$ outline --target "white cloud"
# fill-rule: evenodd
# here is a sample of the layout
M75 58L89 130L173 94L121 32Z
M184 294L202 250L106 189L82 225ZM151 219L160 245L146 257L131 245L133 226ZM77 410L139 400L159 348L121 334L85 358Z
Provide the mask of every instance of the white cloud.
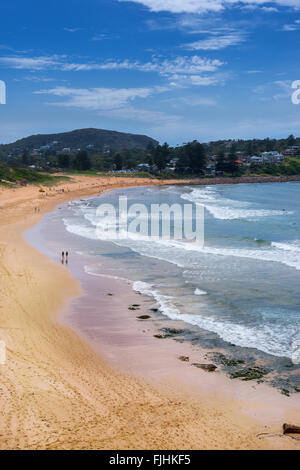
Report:
M56 81L54 82L61 81L66 81L61 79L59 81L57 78L43 77L36 76L32 75L27 75L29 76L24 76L21 78L14 78L14 81L17 82L21 82L25 80L26 81L39 83L44 82L51 82Z
M105 111L105 115L117 119L127 119L133 120L139 122L155 123L160 124L164 123L168 125L181 120L182 118L176 115L172 115L159 111L155 111L143 109L138 109L131 106L127 106L129 107Z
M65 27L64 29L66 32L73 33L77 32L83 29L81 28L69 28Z
M300 20L296 20L293 24L286 24L283 26L283 30L286 31L295 31L300 29Z
M52 55L54 56L43 56L31 58L22 57L18 56L12 57L0 57L0 63L10 68L20 69L41 70L52 68L58 68L60 65L62 60L65 56Z
M100 41L112 39L119 39L119 35L114 34L98 33L100 34L95 34L92 38L93 41Z
M216 85L222 81L220 76L207 76L191 75L190 78L191 82L193 85L202 86Z
M217 105L217 101L215 99L203 97L196 96L192 96L190 97L181 97L179 101L185 105L192 106L192 107L205 106L213 106Z
M103 88L81 89L62 87L58 87L51 89L36 91L35 94L43 94L63 98L63 101L47 103L53 106L68 107L73 107L88 110L97 111L97 113L114 119L127 119L146 122L172 122L180 120L180 116L169 115L161 111L140 109L135 108L131 103L138 98L146 98L156 93L160 93L167 90L163 87L143 88L127 88L119 89Z
M285 100L290 99L291 96L293 91L292 88L292 81L290 80L279 80L274 82L274 87L279 87L280 91L273 94L273 98L278 101L278 100L285 99Z
M263 6L272 3L281 6L293 7L299 9L300 7L299 0L274 0L271 2L267 0L117 0L120 2L132 2L147 6L152 12L168 11L174 13L202 13L211 11L212 12L218 12L226 8L241 4L250 5L258 5Z
M82 89L78 89L63 87L56 87L56 88L45 90L36 91L35 94L45 94L65 98L68 100L55 103L55 105L71 107L75 107L94 110L110 110L119 108L126 105L137 98L145 98L151 95L156 90L153 88L126 88L120 89L102 88Z
M215 59L208 59L197 56L187 57L189 56L179 56L174 59L166 59L164 60L154 57L151 62L142 63L138 61L131 61L127 60L121 61L112 60L101 63L70 63L66 61L66 56L53 55L48 57L36 57L32 58L20 57L0 57L0 63L10 68L38 70L47 69L53 69L67 71L113 70L136 70L144 72L156 72L162 75L167 75L175 73L190 73L213 72L224 63L219 60Z
M152 11L156 12L163 11L169 11L175 13L201 13L207 11L218 11L222 10L222 0L117 0L120 2L133 2L141 4L147 7Z
M260 85L253 88L253 92L258 95L260 95L260 99L263 101L277 100L276 101L282 100L289 101L293 91L291 86L292 84L292 80L277 80L277 81L265 83Z
M237 45L245 41L243 34L234 32L232 33L215 36L209 38L196 41L185 45L188 49L195 50L218 50L226 48L230 46Z
M144 63L138 61L122 60L124 61L111 60L101 63L74 63L68 62L66 56L53 55L48 57L43 56L30 58L21 56L9 57L0 57L0 63L8 67L18 69L28 69L34 71L51 69L71 72L99 70L135 70L147 73L156 73L170 81L183 81L196 85L206 85L215 83L217 78L212 76L225 63L217 59L213 59L203 58L196 55L192 56L178 56L173 59L164 59L160 57L152 57L152 60Z
M208 59L197 56L187 57L189 56L179 56L172 60L169 59L161 60L154 58L153 61L136 67L143 71L156 71L161 75L166 76L176 74L197 74L205 72L215 72L218 68L224 64L224 63L217 59Z
M222 81L218 73L219 68L225 63L217 59L208 59L197 56L187 57L189 56L180 56L172 60L169 59L161 60L154 58L152 62L141 65L138 70L150 72L157 72L162 76L167 78L171 86L175 87L200 86L205 86L214 85Z
M262 7L261 9L266 12L271 12L269 13L275 12L279 12L278 8L272 7Z

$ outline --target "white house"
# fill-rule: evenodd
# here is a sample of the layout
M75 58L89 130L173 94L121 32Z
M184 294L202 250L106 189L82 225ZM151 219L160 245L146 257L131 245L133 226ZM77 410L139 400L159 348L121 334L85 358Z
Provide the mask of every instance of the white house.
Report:
M264 152L261 154L263 161L263 163L279 163L283 161L284 160L284 156L276 151L272 151L268 152Z
M251 156L250 158L250 162L252 163L261 164L263 163L263 158L259 156L253 155L255 156Z

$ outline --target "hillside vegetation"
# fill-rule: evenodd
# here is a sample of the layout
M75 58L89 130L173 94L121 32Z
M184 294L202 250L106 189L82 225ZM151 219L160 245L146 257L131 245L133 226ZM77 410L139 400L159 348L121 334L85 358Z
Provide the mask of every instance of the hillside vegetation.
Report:
M41 184L48 185L55 184L59 181L63 179L69 179L65 176L56 176L48 174L42 173L37 172L30 169L22 168L14 168L4 163L0 163L0 184L9 186L14 184L23 182Z
M18 140L14 143L4 145L0 145L0 152L5 152L14 153L26 150L38 149L42 146L51 145L52 150L61 150L64 148L79 149L83 150L89 146L96 150L102 150L106 148L116 151L126 148L128 149L135 148L146 149L149 144L158 145L157 141L147 136L143 135L132 134L106 130L89 128L91 129L81 129L63 133L34 135Z

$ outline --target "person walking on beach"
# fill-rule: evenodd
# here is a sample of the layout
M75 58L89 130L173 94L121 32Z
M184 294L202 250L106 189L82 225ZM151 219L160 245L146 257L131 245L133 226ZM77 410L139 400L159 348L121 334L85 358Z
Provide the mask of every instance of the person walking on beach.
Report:
M68 251L66 251L66 264L68 264Z
M62 254L62 258L61 261L63 265L64 263L64 255L65 255L63 250Z

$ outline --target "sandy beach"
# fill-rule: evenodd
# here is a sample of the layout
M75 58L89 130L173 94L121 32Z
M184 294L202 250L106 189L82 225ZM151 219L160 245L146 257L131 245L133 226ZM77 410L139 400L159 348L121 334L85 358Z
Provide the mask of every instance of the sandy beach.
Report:
M22 233L38 222L44 214L53 210L57 205L74 199L95 195L114 188L141 185L164 184L155 180L113 177L109 178L77 175L72 183L66 183L40 191L38 185L12 189L0 188L0 293L0 339L5 341L7 346L7 360L5 365L0 365L0 449L300 449L300 441L281 435L283 422L300 423L299 399L285 397L263 385L258 392L249 384L229 380L221 374L212 374L197 370L197 380L194 369L177 360L179 354L194 354L186 345L179 345L169 341L160 346L150 334L142 346L139 342L141 328L133 314L130 329L133 348L124 347L124 341L111 341L104 334L102 344L90 344L60 318L70 307L70 299L81 299L83 291L68 269L54 262L28 244ZM107 297L101 308L111 308L114 317L120 318L120 336L125 334L128 315L128 304L135 302L135 295L119 281L106 280L102 284L102 293ZM118 296L108 297L106 292L119 292ZM142 373L146 363L149 373ZM144 362L152 351L151 361ZM165 360L159 363L162 352ZM181 380L176 381L179 372Z

